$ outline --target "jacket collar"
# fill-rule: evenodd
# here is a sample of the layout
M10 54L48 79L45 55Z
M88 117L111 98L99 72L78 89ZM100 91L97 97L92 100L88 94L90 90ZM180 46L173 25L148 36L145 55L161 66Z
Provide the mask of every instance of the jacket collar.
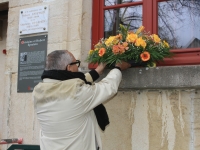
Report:
M43 81L45 83L57 83L61 81L59 80L47 78L44 78Z

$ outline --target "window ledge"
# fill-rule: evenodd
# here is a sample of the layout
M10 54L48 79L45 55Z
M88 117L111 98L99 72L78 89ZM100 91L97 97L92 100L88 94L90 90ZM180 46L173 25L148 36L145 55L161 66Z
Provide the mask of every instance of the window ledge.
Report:
M120 84L119 90L144 89L200 89L200 65L194 65L190 66L161 66L154 68L131 68L122 72L123 76L122 81ZM106 76L106 75L109 71L109 69L106 69L101 77L102 78Z

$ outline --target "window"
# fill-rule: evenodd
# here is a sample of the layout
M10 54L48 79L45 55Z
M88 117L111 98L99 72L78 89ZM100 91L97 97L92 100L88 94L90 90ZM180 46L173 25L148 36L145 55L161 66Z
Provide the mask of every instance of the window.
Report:
M181 1L173 0L93 0L93 14L92 37L92 46L98 42L100 38L105 37L105 38L111 35L116 35L117 29L118 31L119 24L128 25L130 22L130 30L134 30L138 28L142 25L145 26L145 30L159 35L163 39L167 40L171 46L171 50L174 54L174 58L166 58L164 62L157 64L161 66L180 65L191 65L200 64L200 24L199 26L200 18L200 0L179 0Z

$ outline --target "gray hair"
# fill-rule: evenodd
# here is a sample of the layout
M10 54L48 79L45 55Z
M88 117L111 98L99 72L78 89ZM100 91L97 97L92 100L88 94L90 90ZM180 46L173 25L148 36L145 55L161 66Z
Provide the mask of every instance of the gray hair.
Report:
M56 50L47 55L46 61L46 65L45 70L65 70L67 65L69 65L73 60L72 56L70 54L67 50Z

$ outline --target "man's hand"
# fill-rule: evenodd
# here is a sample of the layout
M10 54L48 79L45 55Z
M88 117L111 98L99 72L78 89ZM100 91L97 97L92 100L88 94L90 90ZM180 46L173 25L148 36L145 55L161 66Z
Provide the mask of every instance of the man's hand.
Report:
M106 65L106 63L102 63L98 64L98 65L96 69L95 69L98 74L101 75L102 74L104 69Z
M127 69L131 67L131 64L130 64L126 62L122 61L118 63L114 66L121 68L119 69L123 70Z

